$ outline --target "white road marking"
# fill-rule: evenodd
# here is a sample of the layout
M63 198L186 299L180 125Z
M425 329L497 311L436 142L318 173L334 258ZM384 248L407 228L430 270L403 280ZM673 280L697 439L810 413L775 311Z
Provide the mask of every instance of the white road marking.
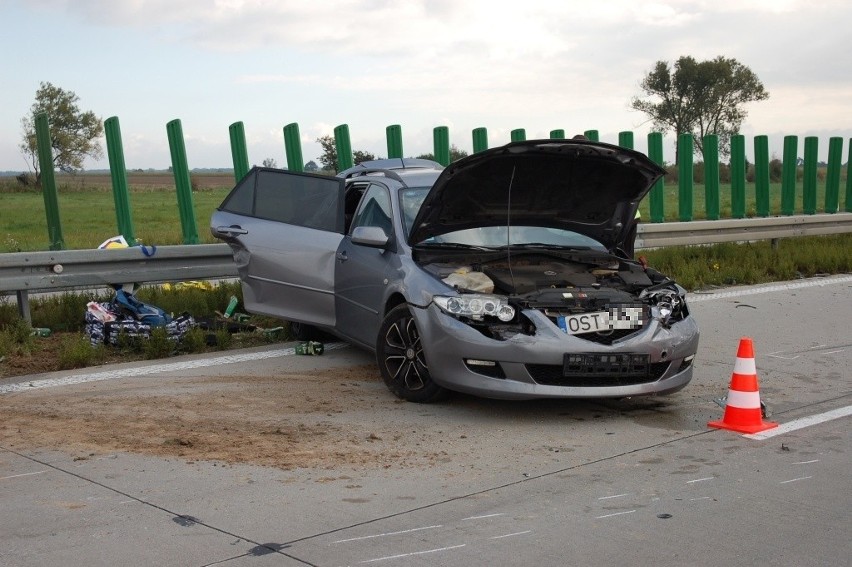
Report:
M496 536L491 537L490 539L498 539L515 536L522 535L530 533L532 533L532 530L528 530L526 531L518 532L504 535Z
M433 553L465 547L466 543L458 545L435 549L416 552L383 557L363 561L359 562L363 564L393 559L408 557L425 554Z
M792 464L797 465L810 464L814 463L819 462L819 459L815 459L813 460L805 461L792 463Z
M637 511L635 510L630 510L632 511L628 511L615 513L599 516L598 516L594 519L600 519L629 514L635 513Z
M421 527L412 529L365 536L334 541L331 544L335 544L356 541L402 534L443 527L440 525L433 525L431 526Z
M599 497L598 500L605 500L610 499L617 498L629 495L629 493L623 493L625 494L620 494L609 496Z
M821 287L825 286L852 282L852 276L847 276L843 276L826 278L814 278L798 282L793 282L781 284L770 284L750 287L749 289L742 289L722 292L702 293L692 293L688 294L688 302L691 303L748 296L779 291L786 291L814 287Z
M5 480L9 479L29 476L41 474L48 471L44 470L43 470L41 471L18 474L4 477L0 477L0 480Z
M688 481L686 481L686 484L690 484L695 483L702 482L710 480L714 480L715 477L706 477L704 478L696 479Z
M785 484L795 482L802 480L805 480L813 478L812 476L807 476L805 477L801 477L785 481L780 482L780 484Z
M712 498L708 496L703 496L705 497L701 497L691 498L690 501L694 501L710 499Z
M743 435L746 438L758 440L763 440L804 428L847 416L852 415L852 406L848 406L802 418L786 423L782 424L775 428L763 432Z
M482 519L500 516L506 515L503 513L495 513L493 514L478 516L476 516L464 518L460 521L464 521Z
M296 350L292 347L267 351L220 356L179 362L159 364L73 375L62 378L45 379L13 384L0 385L0 395L9 393L30 391L36 389L64 386L83 383L170 372L253 361L294 355ZM338 342L324 345L326 351L349 347L347 343Z

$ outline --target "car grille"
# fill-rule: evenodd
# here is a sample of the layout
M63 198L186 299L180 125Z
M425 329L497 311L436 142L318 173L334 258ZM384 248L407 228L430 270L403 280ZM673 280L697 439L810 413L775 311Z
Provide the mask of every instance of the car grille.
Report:
M644 370L640 370L621 372L606 372L606 369L590 367L565 376L564 371L564 365L525 364L527 370L536 383L543 385L582 387L594 387L623 386L654 382L660 379L666 372L670 366L670 362L649 363Z

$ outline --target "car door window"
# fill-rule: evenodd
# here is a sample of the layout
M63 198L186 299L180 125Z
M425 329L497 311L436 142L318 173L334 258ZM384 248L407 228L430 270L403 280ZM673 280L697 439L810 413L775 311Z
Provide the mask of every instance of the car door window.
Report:
M344 228L342 211L343 203L342 182L338 178L277 170L255 168L238 184L221 205L220 210L253 217L321 230L342 233Z
M377 184L372 184L366 191L350 226L350 231L359 226L373 226L382 228L388 236L393 236L392 219L392 212L390 199L388 191L385 187Z

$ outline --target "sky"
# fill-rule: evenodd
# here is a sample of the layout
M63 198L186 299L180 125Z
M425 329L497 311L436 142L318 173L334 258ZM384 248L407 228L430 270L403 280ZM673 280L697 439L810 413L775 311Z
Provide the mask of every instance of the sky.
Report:
M844 163L852 130L852 62L848 24L852 19L851 1L747 0L513 0L0 0L2 83L0 90L0 170L25 171L28 165L20 150L22 117L28 113L41 81L77 93L80 108L104 118L119 117L127 169L167 168L171 164L166 123L181 119L189 168L232 167L228 126L243 121L251 165L270 158L285 167L283 126L298 122L305 162L322 155L317 137L332 134L335 126L348 123L353 148L387 156L385 127L398 123L402 129L404 154L412 156L432 151L433 128L447 125L451 143L471 153L473 128L486 127L490 147L509 142L511 129L524 128L528 139L547 137L552 129L563 129L570 135L597 128L602 141L617 143L618 131L634 131L637 150L646 151L646 135L652 128L645 115L630 108L630 98L640 95L640 79L660 60L672 62L686 54L702 60L723 56L737 59L756 73L771 96L765 101L750 103L742 129L751 156L753 135L769 135L771 154L781 158L784 135L799 135L799 155L803 154L803 136L819 136L819 157L826 160L829 136L842 136ZM102 160L86 160L85 169L109 168L105 150ZM666 135L666 159L673 162L673 134Z

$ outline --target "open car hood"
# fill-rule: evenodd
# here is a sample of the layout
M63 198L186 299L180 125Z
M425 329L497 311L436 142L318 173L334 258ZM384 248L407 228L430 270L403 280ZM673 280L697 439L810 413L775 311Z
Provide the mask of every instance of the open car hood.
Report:
M408 243L415 245L433 237L464 229L489 226L538 226L571 230L593 238L611 250L623 246L639 203L665 171L643 154L617 146L584 140L532 140L513 143L481 152L454 162L443 171L424 200L412 226Z

